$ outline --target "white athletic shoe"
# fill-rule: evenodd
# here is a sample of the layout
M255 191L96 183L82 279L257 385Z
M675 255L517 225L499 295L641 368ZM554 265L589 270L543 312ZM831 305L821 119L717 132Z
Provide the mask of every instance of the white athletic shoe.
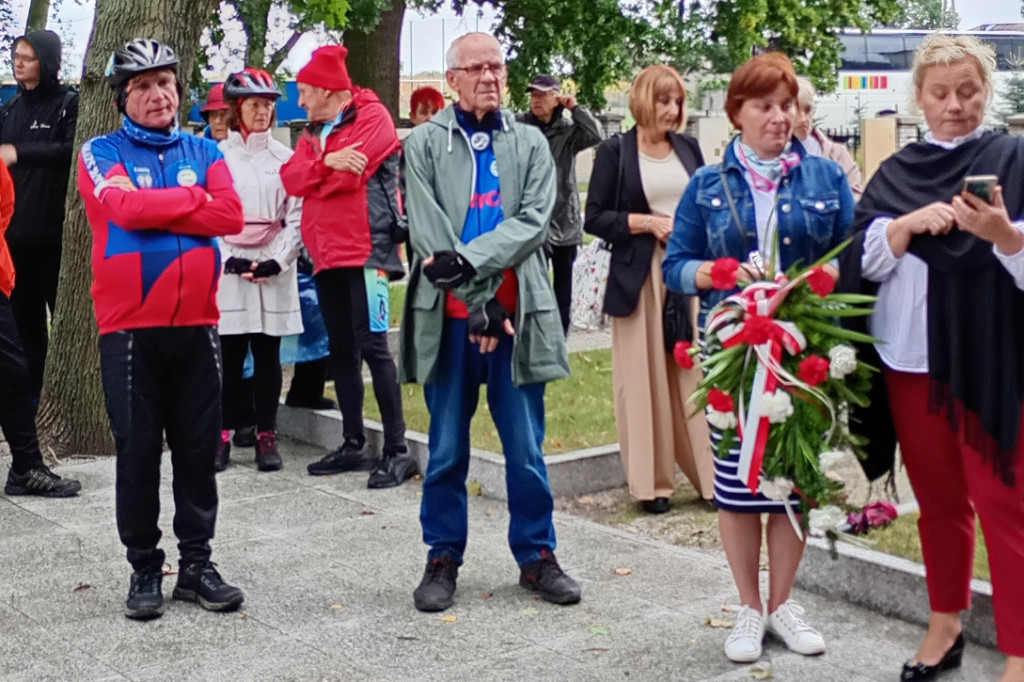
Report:
M790 650L803 655L817 655L825 652L825 644L821 635L803 620L804 608L791 601L787 601L778 607L776 611L768 616L766 629L770 633L781 639Z
M738 613L733 627L725 644L725 652L729 660L738 663L749 663L757 661L762 653L762 644L766 629L765 620L763 613L748 606L743 606Z

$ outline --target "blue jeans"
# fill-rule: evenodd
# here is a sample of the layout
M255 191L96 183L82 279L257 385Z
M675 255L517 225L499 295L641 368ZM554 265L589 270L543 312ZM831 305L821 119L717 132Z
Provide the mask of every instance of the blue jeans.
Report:
M511 377L512 338L503 334L495 351L489 354L480 354L478 345L468 341L466 320L445 320L436 381L425 385L425 399L431 418L429 438L430 456L424 481L421 514L424 542L430 546L429 559L448 554L461 566L468 533L466 481L470 458L470 424L478 403L480 385L486 382L488 404L502 443L506 462L506 483L510 517L509 544L516 561L521 566L539 560L544 549L553 553L556 543L552 517L553 501L542 452L544 433L544 383L515 387Z

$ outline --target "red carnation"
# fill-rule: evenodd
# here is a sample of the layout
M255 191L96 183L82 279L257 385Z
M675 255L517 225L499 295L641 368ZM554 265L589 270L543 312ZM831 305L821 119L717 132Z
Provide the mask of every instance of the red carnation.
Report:
M744 341L750 345L758 345L766 343L771 340L775 332L775 325L772 319L768 317L755 315L751 315L746 318L744 322L743 335Z
M688 341L678 341L674 347L673 353L675 360L679 366L685 369L693 369L695 365L690 353L693 343Z
M811 386L816 386L826 381L829 375L829 361L817 355L811 355L802 361L799 366L798 373L798 378L805 383Z
M738 260L734 258L721 258L714 261L710 274L713 288L720 290L730 290L736 288L737 284L737 273L740 265Z
M821 267L812 269L806 280L809 286L818 296L823 298L833 292L835 285L835 279Z
M719 412L733 412L735 408L733 398L719 388L713 388L708 395L708 404L715 410Z

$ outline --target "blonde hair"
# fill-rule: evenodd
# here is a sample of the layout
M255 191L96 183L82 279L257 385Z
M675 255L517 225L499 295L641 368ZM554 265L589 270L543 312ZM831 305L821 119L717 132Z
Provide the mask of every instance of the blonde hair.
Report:
M815 100L817 91L811 80L803 76L797 76L798 90L798 102L802 105L809 105L813 113L815 107Z
M993 81L993 73L996 69L996 56L993 48L983 43L973 36L932 33L925 37L916 49L912 69L912 81L914 85L915 94L919 94L923 83L926 70L930 67L939 65L948 66L969 60L976 66L986 94L986 98L990 103L994 94Z
M678 91L682 99L682 105L676 121L676 130L682 129L686 121L686 89L683 79L675 69L666 65L653 65L642 70L631 85L628 97L629 109L638 126L651 128L655 123L655 110L658 99L663 96L669 96Z

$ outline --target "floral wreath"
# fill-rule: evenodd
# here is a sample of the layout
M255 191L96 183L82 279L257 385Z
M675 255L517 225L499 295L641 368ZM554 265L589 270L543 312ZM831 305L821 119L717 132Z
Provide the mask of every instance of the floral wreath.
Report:
M860 361L852 343L875 343L871 336L839 327L838 318L871 315L875 297L858 294L834 293L835 279L823 267L849 244L847 240L807 269L794 264L786 273L750 283L715 306L708 314L702 343L679 342L674 349L675 360L684 368L700 367L705 374L692 398L697 408L705 410L709 424L722 433L717 455L724 458L737 439L741 442L738 475L751 492L784 502L795 531L802 539L802 529L823 532L837 530L847 516L837 505L843 498L843 486L825 474L849 451L862 458L866 438L849 431L848 405L867 406L871 375L878 370ZM710 273L713 288L728 291L736 289L740 262L735 258L716 259ZM789 499L794 492L799 498L800 523ZM756 268L761 261L752 254Z

